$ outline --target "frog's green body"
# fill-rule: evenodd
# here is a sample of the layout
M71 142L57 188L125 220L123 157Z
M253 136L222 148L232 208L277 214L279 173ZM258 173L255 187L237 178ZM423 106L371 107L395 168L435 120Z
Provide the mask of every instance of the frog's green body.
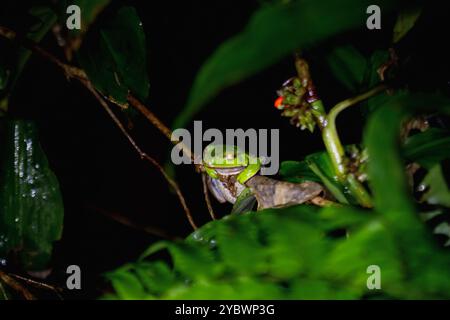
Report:
M211 144L205 148L203 155L203 165L206 172L209 176L217 180L221 174L222 176L237 175L237 180L242 184L255 175L259 170L261 166L260 160L256 157L248 154L242 151L236 146L217 145Z
M211 144L205 148L203 155L203 167L208 176L208 186L213 195L222 203L226 201L233 203L245 187L245 183L258 172L261 166L260 160L256 157L248 154L242 151L236 146L217 145Z

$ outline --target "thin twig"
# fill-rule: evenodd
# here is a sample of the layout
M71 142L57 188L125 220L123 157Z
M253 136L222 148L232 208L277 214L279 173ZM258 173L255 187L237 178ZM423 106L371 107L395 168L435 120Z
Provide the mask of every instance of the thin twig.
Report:
M53 291L57 295L60 300L63 300L63 298L59 292L63 290L61 288L55 287L48 284L44 283L31 279L15 274L10 273L9 275L12 277L19 279L37 287L44 288Z
M90 83L86 86L88 90L92 92L92 93L107 112L117 126L119 128L142 159L144 159L148 161L156 167L161 173L170 185L175 191L185 212L187 218L190 224L194 230L197 228L190 211L187 205L184 197L177 183L167 174L163 168L155 159L143 152L134 140L129 134L123 125L113 112L106 102Z
M87 206L87 208L91 210L99 213L113 220L126 226L134 229L143 231L151 235L159 237L168 240L175 240L177 237L169 235L165 232L156 228L148 226L142 226L135 223L122 214L115 212L92 206Z
M36 300L35 296L26 288L19 283L10 276L2 271L0 271L0 278L3 282L14 290L18 292L27 300Z
M207 183L206 178L207 180L206 174L202 174L202 180L204 197L208 210L208 211L210 215L213 220L217 220L218 219L217 216L216 216L211 203L209 195Z

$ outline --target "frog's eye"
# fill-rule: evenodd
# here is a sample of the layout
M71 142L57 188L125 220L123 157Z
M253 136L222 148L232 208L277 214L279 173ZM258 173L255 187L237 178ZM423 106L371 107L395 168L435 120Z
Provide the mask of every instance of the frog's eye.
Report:
M285 99L282 96L278 97L275 101L274 106L278 109L282 109L283 107L283 99Z

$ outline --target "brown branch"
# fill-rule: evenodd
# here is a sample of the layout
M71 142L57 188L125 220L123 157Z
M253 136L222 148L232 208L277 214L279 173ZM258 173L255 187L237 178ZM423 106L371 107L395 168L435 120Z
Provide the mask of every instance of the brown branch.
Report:
M3 271L0 271L0 280L4 282L5 284L21 294L26 300L36 300L35 296L26 288L19 283Z
M10 273L9 275L12 277L19 279L37 287L47 289L52 291L57 295L60 300L63 300L63 298L60 293L62 290L61 288L55 287L48 284L44 283L31 279L15 274Z
M213 209L209 195L207 183L207 179L206 174L202 174L202 178L203 190L204 198L210 215L213 220L217 220L218 219Z
M128 227L138 230L142 231L151 235L159 237L168 240L176 240L176 237L168 234L164 231L153 227L147 226L142 226L132 221L122 214L117 212L113 212L100 208L88 205L87 208L113 220Z
M195 230L197 227L192 218L192 216L180 189L174 180L169 177L159 163L142 151L131 137L104 100L101 95L97 92L88 78L84 71L80 69L62 62L57 58L45 50L40 47L34 42L22 37L20 37L12 30L2 26L0 26L0 35L12 41L18 41L21 45L48 60L63 70L67 78L74 78L80 81L96 98L104 108L141 157L141 159L145 159L151 163L161 172L168 182L174 189L179 199L191 225ZM171 131L152 113L141 103L135 98L129 95L130 103L137 108L140 112L167 137L171 140Z

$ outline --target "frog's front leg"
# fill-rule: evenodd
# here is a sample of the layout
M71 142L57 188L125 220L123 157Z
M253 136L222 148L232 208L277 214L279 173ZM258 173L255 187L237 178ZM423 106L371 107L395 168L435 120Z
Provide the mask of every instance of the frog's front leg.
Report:
M206 175L207 179L207 185L209 190L216 199L221 203L225 203L226 201L225 197L224 197L220 187L216 184L219 182L215 179L211 178L211 176L210 175Z
M261 167L261 164L259 160L260 159L256 160L256 163L250 164L236 177L237 181L243 185L245 184L245 182L258 173Z

